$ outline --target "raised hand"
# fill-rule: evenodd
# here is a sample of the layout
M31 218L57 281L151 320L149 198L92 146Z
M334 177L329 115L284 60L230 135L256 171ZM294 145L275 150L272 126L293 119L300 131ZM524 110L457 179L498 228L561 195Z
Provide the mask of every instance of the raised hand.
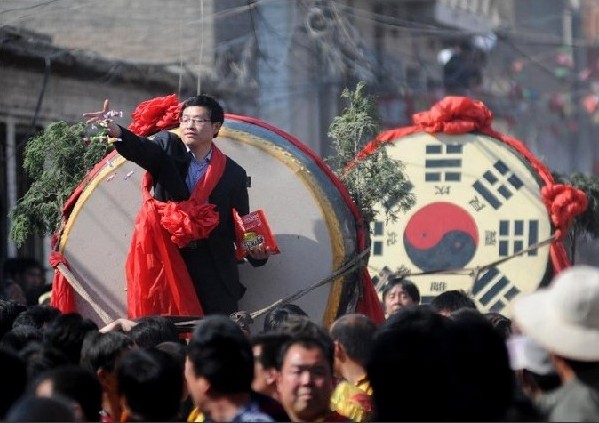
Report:
M92 124L96 123L104 127L108 130L108 136L112 138L119 138L121 135L121 131L120 127L112 122L111 118L115 116L122 116L122 112L117 112L109 110L109 100L105 98L103 105L102 111L83 113L83 117L86 118L86 124Z
M103 108L101 111L95 112L83 113L83 117L87 119L86 122L87 124L97 122L103 121L107 119L107 114L109 110L109 100L105 99L103 104Z

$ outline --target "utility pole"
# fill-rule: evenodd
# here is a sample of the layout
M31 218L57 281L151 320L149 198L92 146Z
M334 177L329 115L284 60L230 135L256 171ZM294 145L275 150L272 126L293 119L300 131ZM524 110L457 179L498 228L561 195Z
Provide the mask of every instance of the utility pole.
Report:
M571 156L570 171L579 171L590 175L593 166L594 154L589 128L588 117L581 104L581 99L588 90L588 80L580 78L587 68L587 48L583 30L580 0L564 0L563 33L564 45L571 49L573 64L573 74L571 80L571 98L578 130L573 141L573 146Z

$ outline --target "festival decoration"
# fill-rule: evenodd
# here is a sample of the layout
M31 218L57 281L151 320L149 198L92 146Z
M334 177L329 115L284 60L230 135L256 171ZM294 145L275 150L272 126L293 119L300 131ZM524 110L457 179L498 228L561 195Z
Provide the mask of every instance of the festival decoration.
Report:
M239 265L240 279L248 288L240 303L240 309L249 311L256 325L261 325L261 316L277 304L293 302L299 305L314 319L329 325L341 312L360 312L370 315L376 321L381 321L384 317L370 277L363 269L367 256L365 228L357 223L362 219L345 187L323 161L305 145L285 132L253 118L228 114L215 142L219 149L246 169L249 177L250 206L252 210L264 210L281 253L270 257L267 266L255 268ZM62 310L75 310L99 322L126 316L132 303L127 298L124 270L134 222L141 203L140 187L145 171L113 152L96 166L69 199L70 206L63 215L63 228L54 238L54 263L68 269L73 276L70 281L61 271L54 279L52 302ZM142 136L163 128L178 132L178 100L171 95L142 103L133 114L132 130Z
M328 135L332 138L335 154L330 156L328 160L338 170L337 175L347 188L352 198L362 215L367 227L377 216L380 212L375 208L375 204L382 204L384 214L386 219L396 220L398 212L409 210L415 201L411 191L412 185L404 172L404 164L399 160L395 160L389 157L384 149L378 150L369 156L369 161L353 161L356 155L375 134L379 133L381 128L380 119L372 98L364 94L365 86L364 82L359 82L354 91L344 90L341 97L347 99L349 104L341 114L333 119Z
M381 133L356 155L356 161L364 161L380 149L385 149L390 157L404 161L407 175L413 180L416 205L395 222L374 221L372 241L372 254L368 266L375 272L385 266L393 268L402 265L408 267L411 279L418 285L425 301L446 290L463 289L471 293L481 310L501 312L512 299L521 292L533 290L570 264L562 242L575 216L582 214L588 205L585 193L569 185L556 183L548 168L519 141L492 129L493 114L482 102L464 97L445 97L429 110L413 115L414 126L388 130Z

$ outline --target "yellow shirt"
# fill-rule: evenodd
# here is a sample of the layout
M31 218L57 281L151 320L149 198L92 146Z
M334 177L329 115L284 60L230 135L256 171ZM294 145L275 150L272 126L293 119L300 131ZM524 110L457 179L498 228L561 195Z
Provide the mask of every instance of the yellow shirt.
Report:
M371 400L372 389L367 378L363 377L354 384L345 380L339 383L334 390L331 396L331 409L353 421L358 422L368 421L371 416L372 407Z
M200 411L198 407L195 407L190 413L187 419L187 423L192 423L196 422L203 423L204 421L204 415L202 411Z

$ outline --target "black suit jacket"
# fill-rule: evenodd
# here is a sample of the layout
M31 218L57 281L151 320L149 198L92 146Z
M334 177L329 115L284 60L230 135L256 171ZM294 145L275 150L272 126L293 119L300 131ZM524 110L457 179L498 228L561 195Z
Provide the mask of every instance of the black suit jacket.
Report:
M237 311L237 300L242 297L245 287L240 283L234 251L235 234L232 209L236 209L241 217L249 212L249 205L246 171L234 161L227 157L224 173L209 197L209 202L215 205L219 213L219 223L206 240L196 241L180 250L206 314L219 313L229 314ZM183 141L174 133L162 130L151 139L137 136L126 129L122 128L122 140L114 144L118 152L126 159L135 162L151 173L154 183L154 197L160 201L182 201L189 198L190 193L185 182L191 157ZM267 260L254 260L249 258L250 263L255 266L263 265Z

